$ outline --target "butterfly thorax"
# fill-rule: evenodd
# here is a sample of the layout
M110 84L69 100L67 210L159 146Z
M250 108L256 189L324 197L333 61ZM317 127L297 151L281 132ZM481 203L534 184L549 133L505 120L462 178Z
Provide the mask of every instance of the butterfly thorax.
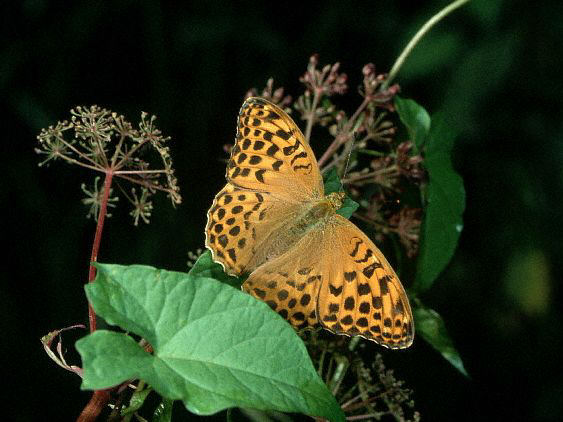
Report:
M343 192L333 192L325 197L325 201L328 201L335 212L342 206L344 198L345 198L345 193Z
M328 195L322 199L314 202L310 204L310 208L298 220L295 228L299 231L303 231L303 235L308 230L319 224L323 224L323 218L332 216L341 207L344 194L343 192L336 192Z
M324 197L323 199L309 203L305 208L304 212L296 219L295 223L288 231L292 233L296 238L300 238L305 235L308 231L318 227L318 225L326 224L326 219L332 217L341 206L345 194L342 192L335 192Z
M317 230L328 223L342 204L343 199L345 195L342 191L327 195L322 199L303 204L301 211L294 214L293 218L286 221L284 225L273 230L268 237L268 247L264 248L258 248L255 258L250 267L257 267L281 255L292 248L299 240L303 238L312 230Z

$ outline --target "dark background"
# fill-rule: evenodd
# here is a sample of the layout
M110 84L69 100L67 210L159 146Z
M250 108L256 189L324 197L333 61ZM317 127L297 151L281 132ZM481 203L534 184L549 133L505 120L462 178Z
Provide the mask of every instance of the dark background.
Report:
M265 2L211 2L171 4L152 1L90 1L64 2L31 0L3 3L1 16L0 77L2 152L5 164L0 197L4 213L2 235L5 250L0 297L4 395L8 420L73 420L90 395L79 390L79 378L55 366L44 353L38 339L51 330L86 321L86 303L81 285L85 281L94 225L86 216L80 184L92 180L92 174L60 163L38 169L39 158L33 151L39 129L69 116L68 110L75 105L95 103L122 113L136 123L141 110L159 115L159 127L174 139L171 147L184 202L176 211L162 198L157 199L152 224L133 228L123 203L106 226L99 260L126 264L137 263L184 271L187 252L202 246L206 210L224 182L223 144L232 142L237 112L248 87L263 87L270 75L296 97L301 91L298 81L312 52L320 54L321 63L342 62L342 70L349 75L350 95L344 104L352 104L364 63L374 62L380 72L387 71L408 40L429 17L448 3L442 1L414 2L399 1L321 2L270 5ZM405 353L385 353L386 362L414 391L414 398L424 420L563 420L561 300L563 141L562 100L563 4L476 0L447 18L422 41L398 76L403 96L414 98L431 112L446 111L453 119L460 133L455 152L455 166L464 178L467 194L466 224L454 260L423 299L441 313L472 379L466 379L420 339ZM71 361L74 338L69 334L66 345ZM318 155L327 146L312 143Z

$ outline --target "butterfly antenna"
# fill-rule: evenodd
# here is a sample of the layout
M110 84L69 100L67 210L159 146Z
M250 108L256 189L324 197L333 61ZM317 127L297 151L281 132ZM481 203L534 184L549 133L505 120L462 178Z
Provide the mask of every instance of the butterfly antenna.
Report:
M346 162L344 170L341 181L341 187L343 190L343 184L342 180L344 180L347 172L348 170L350 159L353 149L354 144L356 140L356 135L354 134L353 133L352 138L346 160Z

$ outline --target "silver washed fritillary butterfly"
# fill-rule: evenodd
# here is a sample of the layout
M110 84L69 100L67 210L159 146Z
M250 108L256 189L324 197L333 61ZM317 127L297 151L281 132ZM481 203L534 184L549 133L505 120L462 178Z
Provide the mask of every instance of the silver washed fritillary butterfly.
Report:
M211 250L213 258L231 275L249 274L242 287L247 292L266 303L296 327L321 325L335 334L358 335L390 348L406 348L412 344L414 334L413 319L407 296L396 274L378 248L360 229L336 212L342 204L343 194L335 193L325 196L322 178L314 154L294 121L279 107L262 98L248 98L239 112L236 140L226 172L227 184L216 196L208 215L206 230L206 247Z

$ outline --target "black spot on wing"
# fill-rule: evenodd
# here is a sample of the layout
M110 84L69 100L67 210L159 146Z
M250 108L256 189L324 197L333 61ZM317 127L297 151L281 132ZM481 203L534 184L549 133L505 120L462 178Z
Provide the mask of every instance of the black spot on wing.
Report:
M258 140L254 142L253 148L255 151L259 151L260 150L264 147L265 143L263 141L259 140ZM246 149L244 146L243 147L243 149Z
M373 274L377 268L382 268L382 265L378 262L373 262L373 263L363 269L362 271L365 277L370 278L371 278Z
M371 256L373 256L373 252L371 249L367 249L365 254L363 258L358 260L355 260L355 262L359 263L363 263L368 261Z
M364 243L363 242L362 240L358 240L356 243L354 248L350 254L351 257L355 257L355 256L358 252L360 244Z
M275 134L284 140L289 140L291 136L291 133L289 133L281 129L278 129Z
M262 183L265 183L264 178L263 176L266 170L263 169L255 171L255 175L256 179Z
M356 271L353 271L349 272L344 272L344 276L345 280L349 282L353 281L356 277Z
M354 298L350 296L351 297L347 297L344 302L344 309L349 310L353 310L355 306L355 302Z
M388 283L391 279L392 278L388 275L386 275L378 279L380 287L380 290L382 295L389 294L389 290Z
M329 289L330 293L334 296L338 296L341 294L342 290L342 286L338 287L336 287L331 284L329 284Z
M259 164L262 160L261 156L253 155L250 157L249 164L254 165L255 165Z
M306 152L304 151L302 151L302 152L292 157L290 164L293 165L296 160L300 158L306 158L308 156Z
M273 144L267 149L266 153L268 156L272 157L276 154L275 153L279 151L279 147L277 145Z

